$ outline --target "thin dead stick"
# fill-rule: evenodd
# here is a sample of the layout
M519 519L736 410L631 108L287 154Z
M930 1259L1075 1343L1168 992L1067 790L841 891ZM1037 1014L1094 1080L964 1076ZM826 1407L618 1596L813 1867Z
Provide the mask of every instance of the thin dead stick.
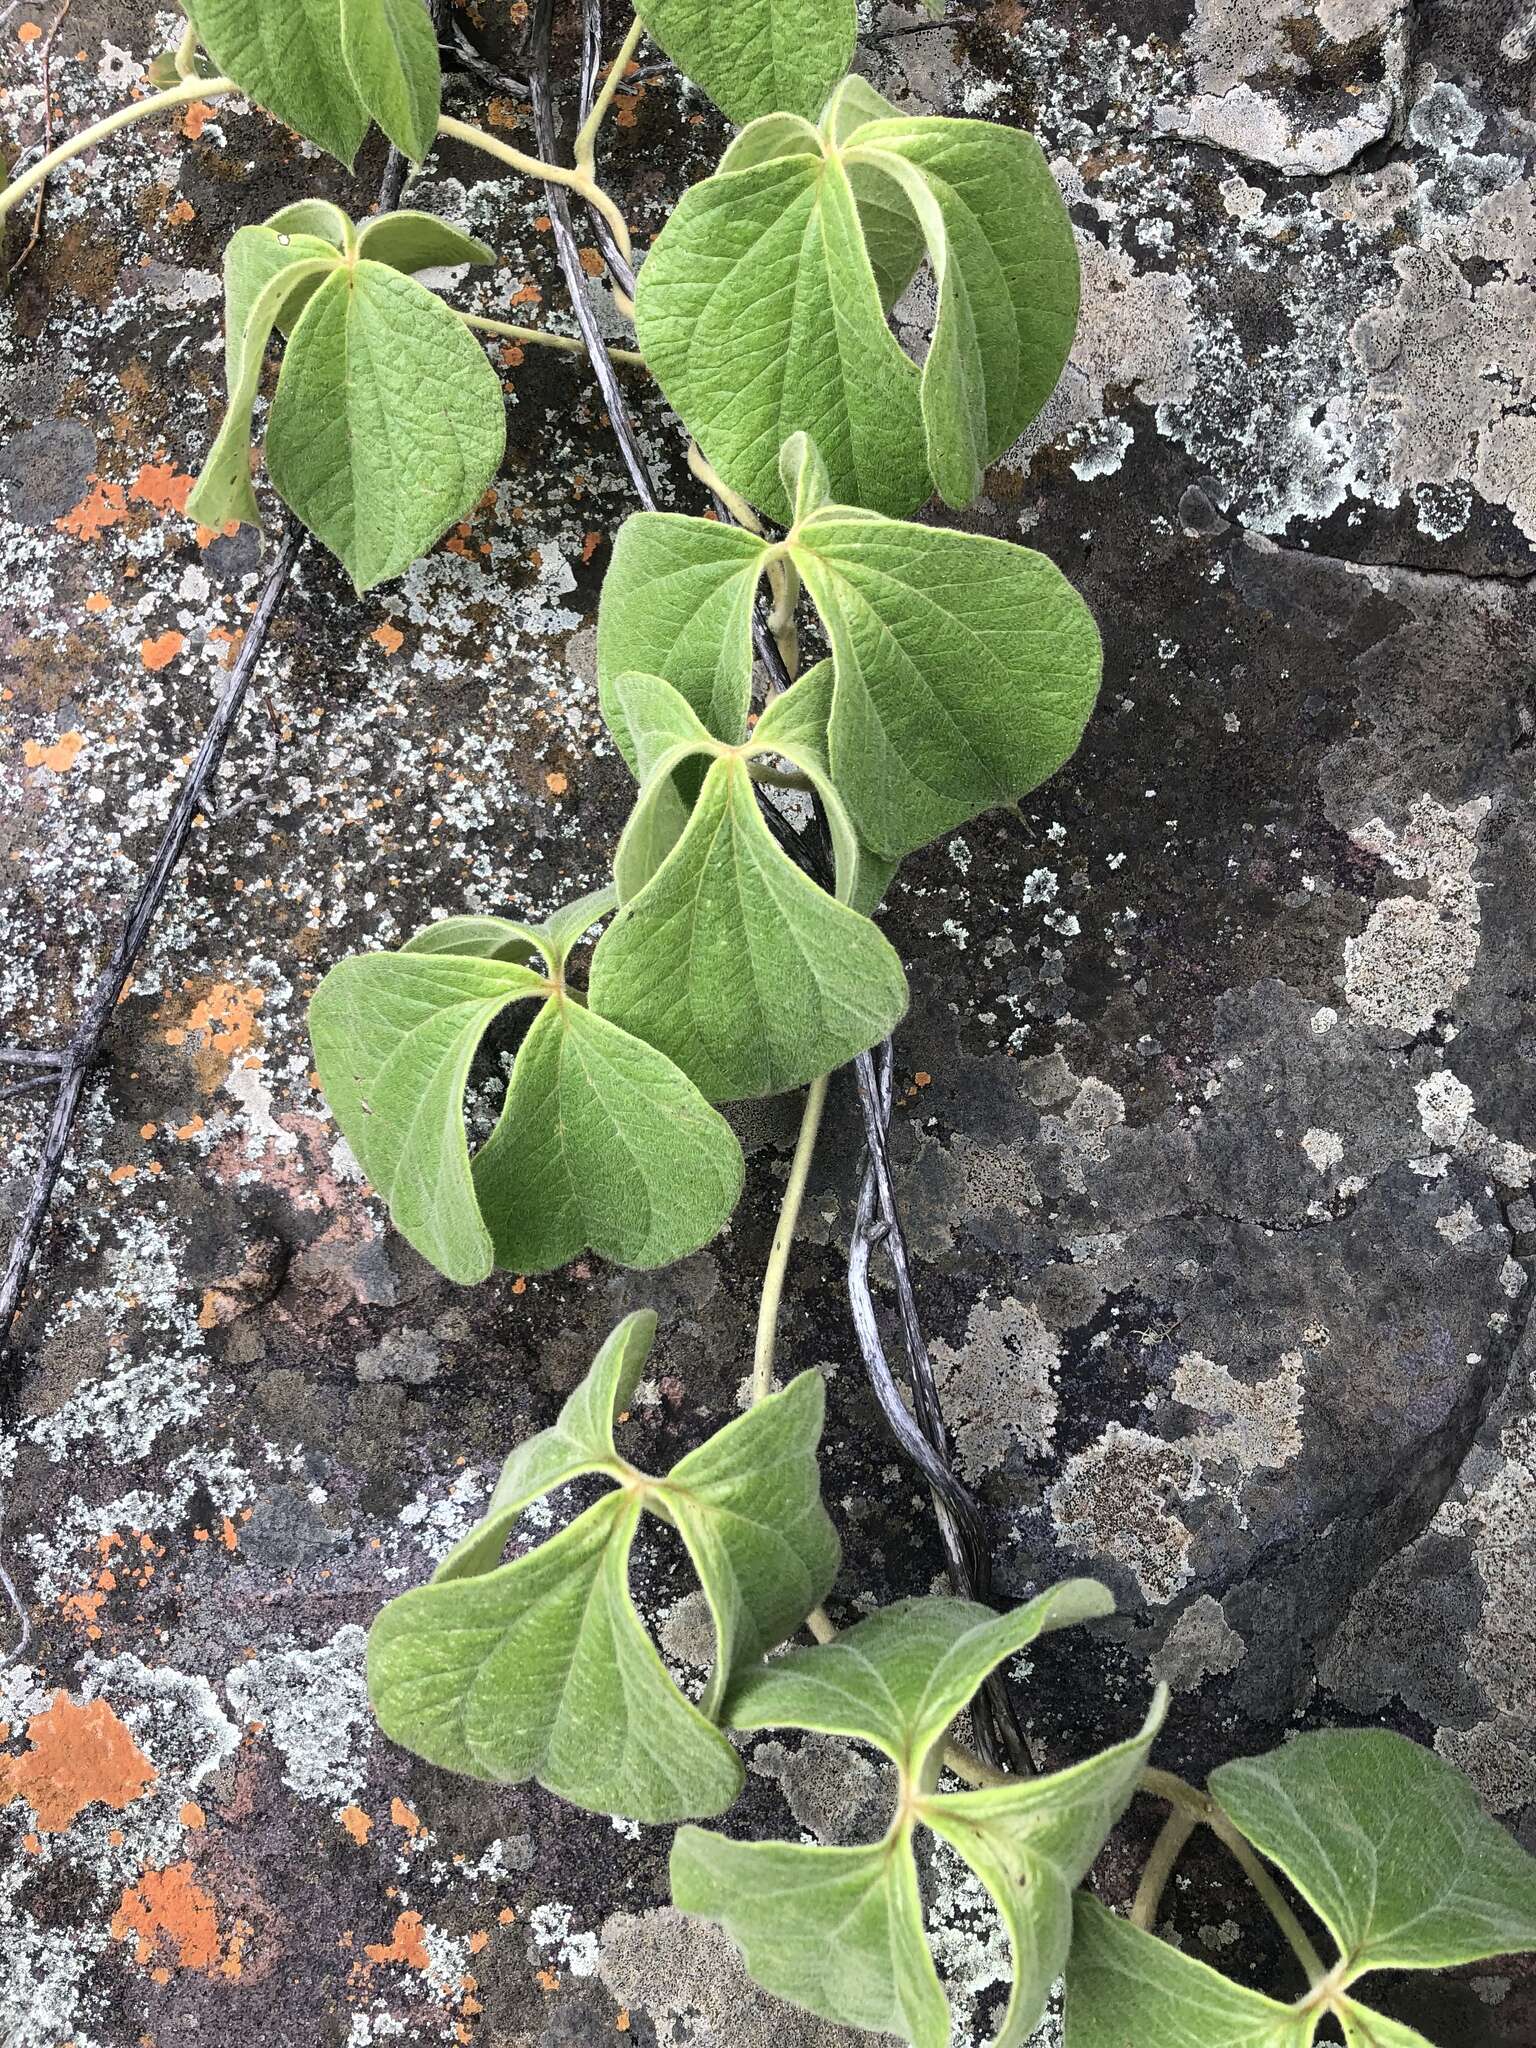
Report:
M53 43L72 5L72 0L64 0L41 46L42 152L46 156L51 149L53 140L50 60ZM33 254L41 239L47 199L47 185L45 180L38 184L29 238L22 250L4 273L4 283L8 285L19 273Z
M268 575L237 659L228 675L126 922L61 1060L57 1090L33 1184L13 1237L0 1290L0 1401L13 1398L20 1359L11 1342L12 1324L41 1237L84 1087L174 872L238 718L303 539L302 529L291 521Z

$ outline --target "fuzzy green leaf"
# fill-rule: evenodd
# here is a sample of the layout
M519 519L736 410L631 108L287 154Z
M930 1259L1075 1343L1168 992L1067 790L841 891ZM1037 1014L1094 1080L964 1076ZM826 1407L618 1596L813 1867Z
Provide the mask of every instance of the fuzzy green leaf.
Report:
M746 1843L690 1827L679 1830L670 1856L671 1899L679 1910L717 1921L742 1951L748 1974L770 1992L836 2023L899 2036L924 2048L950 2048L949 2011L926 1944L914 1860L904 1838L856 1848L813 1847L780 1842Z
M776 518L788 514L777 470L778 449L788 434L803 429L814 437L833 476L839 496L895 514L912 511L931 492L920 413L919 372L891 334L846 171L838 160L796 153L721 171L686 191L648 255L639 277L635 314L641 347L664 393L726 483Z
M1353 2000L1340 2000L1338 2012L1347 2048L1436 2048L1434 2044L1414 2028L1364 2006Z
M217 531L231 520L260 524L260 515L251 480L251 417L270 336L285 312L301 303L336 267L340 259L335 246L314 234L281 232L270 224L239 229L226 247L224 259L226 381L228 398L224 419L186 504L189 516Z
M900 864L899 859L876 854L856 834L831 773L828 732L833 698L834 669L831 660L815 664L770 704L754 731L754 751L771 754L778 748L816 782L835 840L838 863L838 898L865 915L872 915Z
M1069 353L1079 287L1075 243L1065 207L1037 144L1016 130L977 121L896 117L874 93L848 83L830 103L819 129L777 114L744 130L714 175L687 192L655 243L640 274L636 318L642 347L662 389L724 481L779 520L789 511L777 469L778 446L796 430L815 438L838 500L899 516L915 510L935 487L954 505L971 501L988 464L1011 446L1049 396ZM923 370L905 355L885 316L925 248L938 283L939 318Z
M368 115L339 59L340 0L187 0L186 9L211 60L251 99L350 166L368 126Z
M632 1317L615 1332L556 1424L510 1458L485 1523L444 1561L432 1583L391 1600L374 1624L369 1643L369 1685L380 1724L390 1736L436 1764L507 1783L532 1777L574 1803L655 1822L720 1811L735 1797L743 1777L735 1752L706 1714L733 1671L793 1631L829 1587L837 1567L838 1541L820 1503L816 1456L823 1406L822 1382L809 1373L732 1423L658 1480L636 1472L613 1448L613 1420L631 1395L650 1348L654 1316ZM628 1594L628 1558L638 1519L647 1510L676 1526L698 1573L715 1627L717 1666L702 1712L670 1680ZM496 1562L519 1509L531 1499L583 1472L601 1472L620 1484L551 1540L506 1565Z
M901 1800L884 1840L865 1849L835 1849L729 1841L690 1827L678 1835L671 1863L674 1903L717 1920L743 1948L748 1970L764 1987L837 2022L897 2032L920 2048L948 2048L950 2019L923 1932L913 1849L915 1827L931 1828L959 1851L994 1897L1008 1933L1013 1959L1014 1989L994 2048L1019 2048L1040 2015L1070 1945L1072 1894L1134 1790L1167 1702L1161 1691L1137 1736L1066 1771L961 1795L929 1791L936 1745L991 1669L1045 1629L1105 1613L1112 1603L1102 1587L1079 1580L1006 1617L958 1600L912 1599L860 1623L844 1637L745 1674L727 1696L728 1717L739 1728L788 1725L871 1740L899 1764Z
M713 761L682 835L643 887L626 901L594 953L590 987L592 1008L668 1054L713 1102L783 1092L839 1066L890 1032L906 1007L906 984L896 952L874 926L814 884L775 842L760 812L743 757L732 752ZM657 773L671 773L666 756Z
M733 122L742 123L781 109L812 118L851 62L857 22L854 0L735 0L727 7L715 0L643 0L639 11L651 36L688 77L694 80Z
M493 1270L492 1242L476 1198L464 1121L464 1093L473 1056L486 1030L507 1004L544 993L543 977L512 961L428 953L369 954L342 961L325 977L311 1002L308 1021L321 1083L330 1108L368 1178L388 1204L394 1226L438 1269L461 1284L474 1284Z
M587 1248L624 1265L651 1267L685 1256L724 1227L741 1189L743 1169L739 1144L729 1127L668 1058L592 1013L539 969L559 978L569 949L612 904L611 891L582 898L538 926L487 917L456 918L427 927L399 951L344 960L325 978L310 1008L310 1027L321 1081L333 1113L402 1234L449 1277L470 1285L498 1266L526 1273L550 1270ZM470 1161L464 1122L464 1087L480 1039L506 1004L537 995L545 999L516 1056L503 1110L486 1146Z
M361 259L330 276L310 301L291 334L268 424L266 454L273 485L302 521L342 560L359 592L399 574L474 506L499 465L506 437L501 384L474 336L430 290L383 264Z
M430 267L497 263L497 253L486 244L436 215L404 209L370 218L358 229L357 244L359 254L407 274Z
M620 527L600 599L597 652L600 701L604 717L633 772L644 776L633 734L613 685L623 673L641 672L667 678L714 736L732 746L745 738L752 672L751 619L765 544L759 537L719 522L668 514L636 513Z
M1310 2048L1317 2019L1236 1984L1206 1965L1111 1913L1085 1895L1075 1901L1073 1937L1067 1971L1066 2048Z
M415 163L423 162L436 136L441 100L441 70L435 28L422 0L340 0L340 54L363 105L393 143Z
M554 1269L588 1248L627 1267L648 1268L669 1264L717 1235L740 1197L744 1171L740 1145L730 1128L671 1059L568 997L546 1003L519 1048L501 1118L473 1166L474 1185L500 1267L524 1272Z
M986 537L912 526L825 504L797 529L790 554L822 619L832 647L834 686L829 725L830 770L862 839L880 854L897 858L993 806L1017 800L1055 772L1075 750L1096 698L1103 656L1092 614L1055 565L1035 551Z
M1111 1614L1113 1598L1096 1580L1063 1581L1028 1603L1004 1615L973 1603L934 1595L903 1600L876 1613L826 1644L795 1652L744 1678L731 1697L728 1710L733 1725L745 1729L791 1726L868 1741L913 1775L990 1672L1042 1632Z
M1307 1733L1265 1756L1226 1764L1210 1775L1210 1789L1249 1839L1285 1872L1332 1932L1352 1976L1366 1969L1445 1967L1536 1948L1536 1862L1482 1811L1467 1780L1433 1753L1386 1730Z

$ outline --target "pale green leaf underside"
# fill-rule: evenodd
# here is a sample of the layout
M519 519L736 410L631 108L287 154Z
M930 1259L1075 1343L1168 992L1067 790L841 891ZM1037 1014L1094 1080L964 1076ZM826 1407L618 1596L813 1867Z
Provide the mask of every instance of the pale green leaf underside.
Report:
M906 1009L906 985L899 958L875 926L816 886L777 845L761 815L743 758L729 755L713 762L682 835L643 888L626 902L592 956L591 1007L668 1055L713 1102L780 1093L834 1069L888 1034Z
M216 531L232 520L258 524L260 515L251 480L251 417L271 332L287 312L294 311L340 261L331 243L309 233L282 234L265 225L239 229L227 246L224 258L227 404L223 421L187 503L188 515Z
M578 1804L657 1822L722 1811L738 1791L742 1773L734 1751L707 1716L732 1670L793 1631L830 1586L839 1559L836 1536L820 1502L816 1450L824 1407L821 1381L807 1373L687 1455L664 1480L648 1480L618 1459L612 1422L630 1397L649 1351L655 1317L640 1313L616 1329L556 1423L509 1457L485 1522L444 1561L431 1583L391 1601L375 1622L369 1645L369 1687L384 1732L431 1761L497 1781L537 1780ZM628 1595L628 1557L639 1515L648 1507L676 1526L695 1566L715 1626L716 1666L702 1712L669 1679ZM625 1481L547 1543L506 1565L498 1563L503 1543L527 1501L585 1471Z
M416 164L425 158L436 135L441 96L441 75L436 33L423 0L340 0L340 47L344 62L363 104L391 141Z
M1342 2024L1346 2048L1435 2048L1428 2038L1410 2026L1361 2005L1352 1999L1340 2002L1339 2017Z
M744 123L780 109L813 118L852 60L857 14L852 0L733 0L725 7L716 0L643 0L639 11L652 37L687 76L701 86L732 122Z
M1073 1938L1067 1967L1066 2048L1309 2048L1315 2033L1313 2018L1239 1985L1081 1895L1075 1901Z
M1227 1764L1211 1774L1210 1788L1253 1844L1282 1868L1332 1932L1351 1969L1438 1968L1536 1948L1536 1862L1480 1810L1468 1781L1433 1753L1387 1730L1359 1730L1306 1734L1265 1756Z
M497 263L496 252L483 242L434 214L407 209L401 209L364 221L358 232L358 254L406 273L433 267Z
M268 424L266 454L273 485L302 521L340 558L360 592L400 573L475 505L500 463L506 438L502 388L478 341L430 290L382 263L360 260L333 273L310 300L290 336Z
M368 1178L389 1204L393 1224L435 1267L462 1285L488 1276L493 1264L492 1242L476 1199L464 1122L464 1090L477 1045L496 1016L511 1002L545 993L541 976L512 961L404 951L343 960L325 977L311 1002L308 1021L321 1083L330 1108Z
M914 1862L908 1841L900 1835L865 1848L829 1848L737 1841L687 1826L675 1837L670 1860L671 1899L680 1910L718 1921L741 1949L749 1975L767 1990L834 2023L897 2035L924 2048L949 2048L951 2019L925 1940Z
M907 1599L879 1611L824 1645L797 1651L743 1678L727 1702L731 1724L743 1729L792 1726L869 1741L913 1774L993 1669L1044 1631L1112 1613L1113 1598L1098 1581L1069 1579L1003 1616L974 1603L936 1596Z
M368 116L340 60L340 0L189 0L186 10L214 64L257 103L350 166L368 125Z
M816 782L833 835L838 865L838 898L868 917L872 915L899 865L899 859L876 854L859 838L831 775L828 734L833 692L833 663L825 659L804 672L792 688L773 700L753 731L756 747L771 754L777 746Z
M650 1268L670 1263L714 1237L726 1222L741 1192L744 1170L740 1146L729 1126L666 1055L567 997L546 1003L518 1050L502 1115L473 1166L474 1185L498 1266L533 1273L562 1265L587 1248L624 1266Z
M541 955L534 927L492 915L460 914L444 918L421 928L398 949L403 954L445 954L507 960L522 964L538 964Z
M815 438L838 500L900 516L915 510L936 486L951 504L967 504L978 492L986 466L1011 445L1050 395L1069 352L1077 315L1078 269L1071 224L1048 167L1032 138L995 124L943 118L875 118L882 103L843 88L817 131L777 114L745 130L714 175L686 193L649 254L639 280L636 317L641 344L664 392L724 480L775 518L790 517L777 466L778 446L796 430ZM886 311L925 248L938 283L938 319L924 369L907 357L887 324Z
M1019 2048L1039 2018L1071 1943L1071 1896L1134 1791L1167 1702L1161 1691L1142 1730L1133 1738L1066 1771L975 1793L919 1795L879 1845L853 1850L732 1842L690 1828L679 1835L672 1859L673 1898L678 1907L717 1919L743 1948L750 1973L767 1988L840 2023L893 2030L922 2048L947 2048L951 2023L923 1930L912 1849L913 1822L935 1830L963 1856L992 1895L1004 1920L1013 1960L1013 1994L993 2048ZM730 1719L740 1725L735 1703L746 1693L784 1701L786 1724L869 1734L900 1761L909 1793L924 1755L997 1660L1041 1628L1104 1611L1103 1589L1075 1582L1048 1613L1045 1599L1002 1619L961 1602L910 1601L849 1631L864 1642L853 1657L834 1657L843 1639L750 1674L732 1690ZM775 1690L770 1679L789 1660L800 1668L789 1686ZM825 1665L815 1697L807 1696L805 1677L819 1658ZM754 1715L749 1725L778 1725L780 1717Z

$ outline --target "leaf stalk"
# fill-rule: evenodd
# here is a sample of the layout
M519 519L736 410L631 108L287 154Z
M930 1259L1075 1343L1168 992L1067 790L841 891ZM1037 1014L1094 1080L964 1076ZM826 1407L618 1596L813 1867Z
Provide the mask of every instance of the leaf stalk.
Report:
M32 190L66 162L92 148L112 134L144 120L199 99L210 99L238 91L234 81L223 76L210 78L187 78L177 85L127 105L63 141L0 192L0 220L4 217Z

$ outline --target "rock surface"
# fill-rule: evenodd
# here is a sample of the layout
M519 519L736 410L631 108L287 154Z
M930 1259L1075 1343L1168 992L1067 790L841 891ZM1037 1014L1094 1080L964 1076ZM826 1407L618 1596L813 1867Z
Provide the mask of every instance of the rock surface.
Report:
M1194 1774L1299 1725L1382 1720L1434 1745L1536 1849L1536 1354L1526 1326L1536 1229L1536 709L1531 664L1536 564L1536 31L1514 0L1200 0L1111 10L995 0L972 22L865 42L860 64L897 101L1033 127L1068 193L1085 261L1080 342L1049 410L959 523L1044 548L1088 595L1107 642L1102 704L1077 760L1016 814L992 814L905 867L885 919L913 980L894 1140L924 1315L963 1471L985 1498L1008 1593L1087 1568L1115 1587L1118 1620L1019 1669L1019 1697L1049 1762L1127 1732L1156 1673L1176 1689L1162 1760ZM737 1404L794 1108L743 1112L749 1193L728 1236L673 1271L644 1278L585 1263L545 1280L454 1290L386 1229L313 1086L302 1009L330 962L459 907L539 913L600 879L629 788L596 714L591 625L609 542L630 501L591 384L569 359L503 354L512 453L495 499L400 583L358 602L316 548L305 552L248 717L89 1090L24 1334L33 1366L3 1453L1 1555L30 1617L30 1641L0 1669L0 2027L15 2048L248 2038L272 2048L393 2041L845 2048L856 2038L773 2005L743 1978L728 1946L666 1905L666 1831L591 1820L528 1790L473 1787L418 1765L372 1732L360 1670L367 1621L475 1520L508 1445L548 1419L620 1312L654 1302L663 1338L631 1427L636 1460L668 1462ZM312 187L364 205L378 157L351 182L242 105L220 102L132 136L54 183L44 236L0 315L13 432L1 452L4 846L12 887L0 995L8 1034L39 1045L64 1035L150 850L261 573L256 535L199 535L181 509L221 405L218 254L233 227ZM863 1385L840 1294L856 1132L838 1101L789 1285L782 1363L828 1375L828 1496L846 1543L839 1615L940 1582L934 1526ZM456 288L479 311L568 324L539 195L448 149L414 196L487 236L505 264ZM880 1774L830 1744L750 1737L743 1825L839 1840L879 1822ZM643 240L722 140L699 97L664 74L625 98L607 162ZM123 100L176 24L76 0L50 59L59 132ZM1516 2048L1536 2036L1536 1978L1501 1964L1382 1997L1450 2048ZM1279 1983L1278 1960L1216 1861L1195 1853L1169 1904L1181 1940L1253 1980ZM928 1874L941 1954L971 2042L998 2008L1001 1941L956 1866ZM643 1548L636 1587L677 1669L696 1676L709 1640L679 1559ZM41 41L5 21L11 134L38 131ZM3 1102L5 1198L22 1198L38 1147L39 1096ZM663 409L635 395L670 503L696 503ZM1138 1811L1099 1878L1120 1899L1152 1818ZM503 98L490 114L526 143L527 115ZM877 6L875 35L922 17Z

